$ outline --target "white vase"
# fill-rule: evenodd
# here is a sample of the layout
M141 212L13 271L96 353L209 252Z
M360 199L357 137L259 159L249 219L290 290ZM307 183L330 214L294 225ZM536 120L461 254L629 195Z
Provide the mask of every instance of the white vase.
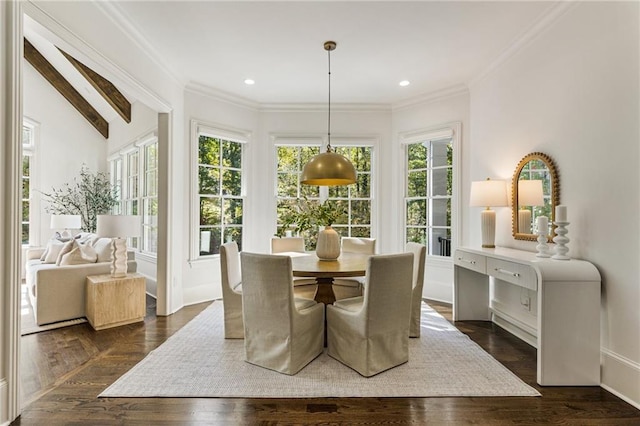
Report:
M325 226L324 230L319 230L316 247L316 254L320 260L336 260L340 255L340 235L330 226Z

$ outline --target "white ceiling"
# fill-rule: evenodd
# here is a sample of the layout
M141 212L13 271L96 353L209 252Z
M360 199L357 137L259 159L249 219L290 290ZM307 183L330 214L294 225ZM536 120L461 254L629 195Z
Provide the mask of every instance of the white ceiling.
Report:
M210 1L122 1L109 3L109 8L118 19L126 19L129 28L136 28L145 45L151 46L154 55L184 83L201 85L258 103L314 103L327 101L327 54L323 47L324 41L333 40L339 45L331 55L331 103L359 103L394 104L468 83L482 72L529 29L540 21L554 3L537 1L493 2L476 1L458 2L449 1L377 2L347 1L232 2ZM247 78L255 79L256 84L248 87L243 81ZM401 88L398 83L406 79L412 84Z

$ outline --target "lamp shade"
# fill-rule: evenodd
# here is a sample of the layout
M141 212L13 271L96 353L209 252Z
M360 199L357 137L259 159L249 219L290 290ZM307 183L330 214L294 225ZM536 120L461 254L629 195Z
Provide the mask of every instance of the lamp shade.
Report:
M50 228L55 230L56 229L81 229L81 215L52 215L50 222Z
M334 152L325 152L316 155L304 166L301 178L301 183L308 185L334 186L343 185L348 185L356 182L356 172L352 163L345 157Z
M471 183L470 202L470 206L499 207L508 205L507 190L505 181L488 179L483 181L475 181Z
M141 217L137 215L97 215L97 234L104 237L118 237L122 238L129 237L136 237L140 236L141 230Z
M544 204L542 180L518 180L518 199L517 201L519 206L543 206Z

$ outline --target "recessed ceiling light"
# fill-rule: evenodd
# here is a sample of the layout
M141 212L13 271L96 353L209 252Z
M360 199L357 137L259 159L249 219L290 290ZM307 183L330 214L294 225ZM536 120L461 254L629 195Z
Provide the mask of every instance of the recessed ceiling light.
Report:
M403 87L408 86L410 83L410 81L406 80L401 81L399 84L402 88Z
M251 79L245 79L244 82L246 85L254 85L255 83L255 81Z

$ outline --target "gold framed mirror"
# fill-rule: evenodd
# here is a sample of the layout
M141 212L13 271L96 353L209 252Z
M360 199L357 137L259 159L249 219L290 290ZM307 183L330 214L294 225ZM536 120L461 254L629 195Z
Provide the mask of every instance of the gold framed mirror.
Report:
M554 223L555 207L559 204L560 194L560 188L557 170L553 161L548 155L538 152L534 152L527 155L519 162L512 179L512 232L515 239L537 241L536 228L536 221L538 216L547 216L549 225L548 238L551 242L555 234L555 227Z

